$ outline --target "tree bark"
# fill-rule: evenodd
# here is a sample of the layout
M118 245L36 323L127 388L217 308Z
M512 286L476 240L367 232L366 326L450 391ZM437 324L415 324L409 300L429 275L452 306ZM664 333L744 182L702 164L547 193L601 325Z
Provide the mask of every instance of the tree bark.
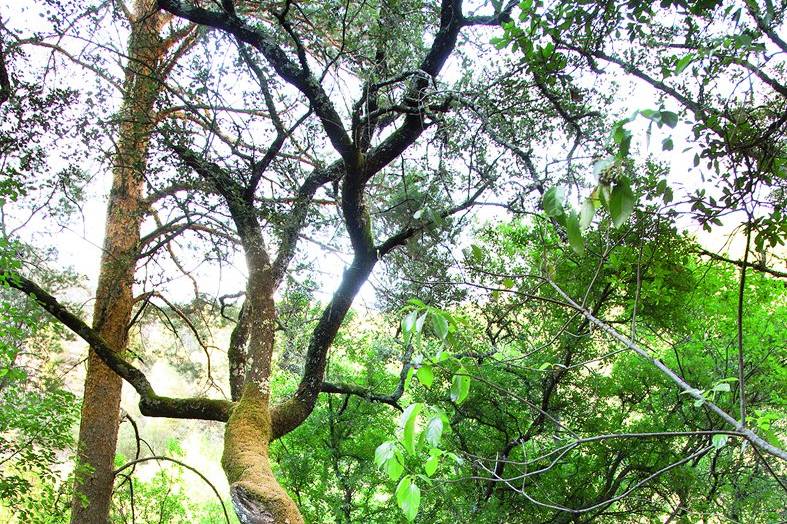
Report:
M136 17L132 24L125 75L124 90L113 170L113 181L107 208L104 244L94 306L93 327L116 351L123 352L127 346L129 325L133 304L133 286L143 212L142 198L150 134L154 125L153 110L161 85L155 75L167 48L159 35L166 16L159 14L152 0L137 0L135 7ZM72 524L103 524L108 522L114 479L114 459L118 432L122 379L105 365L91 347L89 353L78 444L78 464L71 515Z
M245 524L302 524L304 521L295 503L276 480L270 465L268 450L272 434L270 411L268 407L268 394L252 384L246 384L240 401L235 408L226 426L222 465L230 485L230 491L235 511L240 521Z

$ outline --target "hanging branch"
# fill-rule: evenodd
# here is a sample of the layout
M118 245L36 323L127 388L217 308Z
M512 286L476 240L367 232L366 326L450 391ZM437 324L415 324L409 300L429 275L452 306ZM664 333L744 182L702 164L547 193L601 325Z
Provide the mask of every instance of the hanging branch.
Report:
M105 364L133 387L140 396L139 407L142 414L148 416L223 421L227 421L234 404L224 400L200 397L188 398L173 398L158 395L143 372L117 354L99 334L61 304L52 296L35 283L17 273L6 270L0 270L0 281L28 295L59 321L90 345Z
M696 400L701 400L708 409L713 412L747 439L750 443L769 454L781 459L787 461L787 451L770 444L751 430L744 427L742 423L738 421L711 401L705 398L699 390L691 386L661 361L652 357L647 351L623 335L614 328L594 316L590 311L578 304L572 299L553 281L547 280L550 284L569 306L585 316L589 321L616 340L655 366L659 371L673 382L684 392Z

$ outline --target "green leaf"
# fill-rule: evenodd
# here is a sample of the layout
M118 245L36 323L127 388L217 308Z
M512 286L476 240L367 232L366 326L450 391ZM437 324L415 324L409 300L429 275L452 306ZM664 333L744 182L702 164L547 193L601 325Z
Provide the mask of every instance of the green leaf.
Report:
M689 53L677 61L674 73L675 75L679 75L691 64L694 59L693 54Z
M434 333L442 340L444 340L448 334L449 330L449 324L448 320L443 314L437 313L433 311L431 314L431 322Z
M407 390L412 379L412 378L415 374L415 368L411 366L407 373L404 383L404 389Z
M401 453L397 450L393 458L388 461L386 465L386 472L388 476L392 481L396 481L400 478L404 471L403 460Z
M470 384L470 379L464 367L461 367L453 377L450 395L450 399L460 405L468 396Z
M720 449L725 446L728 440L728 436L723 434L717 434L712 437L712 443L713 445L716 449Z
M415 330L417 333L421 333L428 313L424 312L421 316L418 317L415 323Z
M483 260L483 250L477 245L472 243L471 248L471 253L473 261L478 262L484 261Z
M409 521L413 521L417 515L420 503L420 490L416 484L412 482L412 478L406 475L399 483L396 490L396 497L398 505L402 510L405 516Z
M704 404L705 400L704 398L702 399L698 399L694 401L694 407L700 407Z
M662 150L665 151L672 151L674 147L674 145L673 141L671 138L667 138L662 141Z
M436 471L439 464L439 456L432 456L425 462L423 467L425 472L426 472L427 476L432 477Z
M433 382L434 374L431 366L420 366L416 372L416 376L421 384L428 388L430 388Z
M414 403L406 408L401 417L400 423L403 430L403 443L406 450L412 454L415 454L415 425L419 414L423 407L423 403Z
M610 196L608 208L615 227L619 227L627 221L634 209L635 197L626 178L621 178L615 186Z
M585 251L584 244L582 237L581 228L578 216L573 212L567 217L566 226L568 237L568 241L572 248L578 255L583 256Z
M442 418L439 414L432 417L429 421L425 430L425 438L427 443L435 447L439 446L439 444L443 431L443 422Z
M515 281L511 278L504 278L502 282L502 286L507 289L510 289L514 287L515 283Z
M585 231L589 227L592 222L593 217L595 213L595 205L592 198L589 197L584 200L582 208L580 212L579 223L581 231Z
M392 458L394 457L394 453L396 448L395 442L387 441L378 446L375 451L375 456L374 461L377 466L381 467Z
M662 122L671 128L675 128L679 120L679 118L677 114L673 112L669 111L661 111L660 113Z
M725 382L726 383L720 383L716 385L712 388L712 391L717 392L730 392L731 390L730 384Z
M417 318L417 311L413 310L403 317L401 324L403 332L407 334L412 332L416 322Z
M542 202L543 208L546 214L551 217L556 217L564 215L563 202L563 192L557 187L553 187L545 191Z

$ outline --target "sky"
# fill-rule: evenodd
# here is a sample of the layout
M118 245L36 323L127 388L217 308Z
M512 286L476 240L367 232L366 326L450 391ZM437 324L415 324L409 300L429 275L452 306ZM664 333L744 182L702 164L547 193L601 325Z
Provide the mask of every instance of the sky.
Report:
M89 188L89 197L83 202L81 217L53 236L51 242L59 251L58 264L73 267L87 277L86 294L88 298L97 278L103 239L107 197L110 184L110 173L105 165L86 166L95 176ZM674 150L665 155L661 150L661 142L669 129L653 129L649 141L646 132L647 122L641 117L628 126L634 133L634 145L641 160L651 154L658 159L668 159L670 166L669 183L684 190L675 193L689 193L702 186L701 178L692 166L694 152L683 139L691 132L689 124L681 123L671 134L675 144ZM321 262L315 277L319 285L318 299L328 300L350 257L326 252L302 240L301 245L313 260ZM731 257L740 257L743 247L740 238L729 239L730 232L737 226L735 215L725 220L725 226L716 228L709 234L687 217L679 224L695 235L708 250L725 252L728 248ZM618 100L619 107L614 109L621 114L629 114L635 110L660 107L660 102L656 92L648 84L621 76L616 79L622 82L621 92L627 94ZM239 255L223 268L219 277L201 279L202 291L217 295L243 289L245 273L243 258ZM2 11L4 22L28 29L42 29L47 26L40 17L30 15L36 10L36 5L5 0ZM185 277L181 277L168 289L173 300L187 300L193 296L191 282ZM366 283L355 304L362 308L374 308L374 276L371 283ZM504 218L497 209L481 208L476 215L476 223L491 223ZM452 59L441 77L445 80L457 78L462 74L459 65ZM45 219L34 219L26 228L33 231L46 229ZM77 86L81 81L77 66L73 66L75 74L70 80ZM677 104L668 98L663 108L678 111ZM116 47L122 47L125 36L118 34L113 37ZM49 60L48 51L38 50L37 55L41 61ZM337 90L344 91L346 87L343 82L333 83ZM571 195L576 206L585 195ZM462 253L459 245L456 253ZM77 47L79 42L70 42Z

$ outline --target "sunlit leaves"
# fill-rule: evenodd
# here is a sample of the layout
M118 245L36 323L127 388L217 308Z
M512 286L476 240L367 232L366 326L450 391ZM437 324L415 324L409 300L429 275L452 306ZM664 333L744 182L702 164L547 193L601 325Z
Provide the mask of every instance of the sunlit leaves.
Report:
M427 443L435 448L439 446L443 430L443 421L441 416L438 414L431 417L424 432L425 438Z
M627 221L633 211L635 202L635 196L627 179L621 178L614 187L611 193L608 208L615 227L619 227Z
M566 220L566 227L569 243L573 250L580 256L584 255L585 249L582 234L580 220L576 213L572 212L568 216Z
M545 212L548 216L553 217L563 216L564 212L563 203L564 195L562 191L559 187L552 187L545 192L542 201L542 205Z
M454 374L451 387L450 394L450 399L458 404L462 404L466 399L469 393L470 385L470 379L465 368L461 368L458 372Z
M403 439L402 439L405 449L413 455L415 452L415 426L419 414L423 408L423 404L419 403L414 403L407 407L404 411L401 417L400 422L403 432Z
M414 482L412 476L406 476L401 479L398 485L395 492L397 503L402 510L406 518L410 521L414 520L418 512L420 504L420 488Z
M419 382L425 386L425 387L430 388L433 382L434 378L434 373L431 366L427 365L421 365L416 372L416 376Z

